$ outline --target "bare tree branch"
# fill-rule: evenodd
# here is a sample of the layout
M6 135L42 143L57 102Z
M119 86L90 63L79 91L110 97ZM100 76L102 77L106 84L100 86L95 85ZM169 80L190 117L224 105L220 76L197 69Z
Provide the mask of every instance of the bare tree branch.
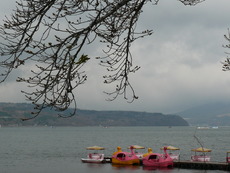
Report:
M227 56L225 61L221 63L224 64L222 66L222 70L225 71L229 71L230 69L230 58ZM224 38L227 40L228 44L227 44L222 47L227 48L229 49L230 47L230 31L228 28L228 33L224 35ZM226 52L224 52L228 55L230 53Z
M0 66L4 71L1 76L2 78L1 82L5 81L11 72L15 69L25 65L31 66L31 77L18 77L17 82L25 82L32 91L22 91L25 95L27 99L35 105L35 110L31 118L37 117L43 109L49 107L54 108L59 111L63 111L73 105L75 109L69 116L74 115L76 110L76 101L73 91L87 80L87 76L82 68L91 58L83 52L83 48L91 44L99 42L107 47L103 51L106 55L98 58L101 65L108 70L108 75L104 76L104 83L116 85L114 91L106 92L109 96L109 100L115 100L119 95L123 95L128 102L132 102L138 98L129 80L129 74L137 71L141 67L133 66L132 57L130 50L131 45L135 40L152 34L153 30L147 30L136 33L136 25L143 8L146 4L150 3L156 6L159 0L80 0L76 1L70 0L19 0L17 3L17 8L11 16L5 18L4 24L0 26L0 36L3 41L0 44L0 51L2 58L0 62ZM186 5L193 5L203 1L195 0L179 0Z
M197 4L205 1L206 0L178 0L181 2L185 5L188 5L193 6Z

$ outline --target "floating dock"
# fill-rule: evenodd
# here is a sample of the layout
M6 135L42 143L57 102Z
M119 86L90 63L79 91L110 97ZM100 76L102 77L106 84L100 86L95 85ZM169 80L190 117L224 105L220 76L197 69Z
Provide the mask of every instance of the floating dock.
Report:
M186 161L175 161L174 163L174 167L178 168L193 169L210 170L224 170L229 171L230 169L230 164L225 162L202 162Z
M174 167L177 168L192 169L209 170L221 170L230 171L230 164L225 162L201 162L187 161L183 161L179 160L181 161L174 161ZM105 158L106 162L107 163L111 163L111 157L107 157Z

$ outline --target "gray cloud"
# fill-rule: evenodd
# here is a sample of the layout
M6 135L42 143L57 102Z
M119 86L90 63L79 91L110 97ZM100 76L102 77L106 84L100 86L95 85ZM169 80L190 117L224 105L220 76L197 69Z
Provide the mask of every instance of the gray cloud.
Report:
M230 25L229 20L229 11L230 1L222 0L208 0L196 6L185 6L176 0L160 1L158 6L149 5L145 8L138 24L138 30L149 29L154 29L154 35L137 41L132 48L133 56L135 65L140 65L141 69L136 73L129 76L132 82L139 99L131 104L127 103L124 99L119 98L113 102L108 102L104 100L108 97L102 91L111 89L111 86L104 85L102 77L107 71L98 66L96 60L91 59L91 63L85 66L85 71L89 74L88 81L76 91L76 97L79 108L87 109L106 110L129 110L155 112L171 113L183 110L198 105L216 101L225 101L230 100L230 72L221 72L221 63L226 55L224 53L225 49L221 46L226 43L223 36L227 33L227 29ZM26 86L19 86L11 81L11 83L7 83L0 86L1 97L0 101L24 101L24 97L20 94L20 90ZM94 46L94 51L90 52L91 56L98 56L102 48ZM7 4L9 0L5 0L4 6L0 7L10 9L12 4Z

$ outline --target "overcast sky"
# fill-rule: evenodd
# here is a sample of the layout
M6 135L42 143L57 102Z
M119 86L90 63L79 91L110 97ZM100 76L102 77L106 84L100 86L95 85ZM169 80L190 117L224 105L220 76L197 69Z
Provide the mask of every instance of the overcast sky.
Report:
M171 113L175 113L196 106L213 102L230 102L230 72L223 72L221 66L221 61L225 60L226 54L223 52L228 51L221 46L227 43L223 36L227 33L230 23L229 13L230 5L230 0L208 0L195 6L185 6L177 0L161 0L157 6L149 5L145 7L138 24L138 29L154 29L154 34L139 40L133 45L132 50L135 65L141 66L140 70L130 76L132 84L139 99L130 104L125 101L122 97L112 102L105 101L107 97L103 92L111 88L103 84L103 77L105 71L92 60L90 64L86 66L86 71L89 75L88 80L84 85L80 86L76 94L78 108L94 110L122 110L154 112ZM10 80L0 86L0 102L25 102L25 97L20 91L26 86L22 86ZM1 0L0 13L2 17L9 14L14 7L14 0ZM99 47L95 52L101 53Z

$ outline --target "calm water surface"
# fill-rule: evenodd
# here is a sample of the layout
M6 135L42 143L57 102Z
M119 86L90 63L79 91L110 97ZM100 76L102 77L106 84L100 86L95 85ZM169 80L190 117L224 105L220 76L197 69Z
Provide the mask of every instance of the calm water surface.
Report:
M153 148L153 152L161 152L160 147L167 145L172 145L181 148L181 160L189 160L191 153L190 149L200 147L194 137L194 133L199 138L206 148L212 149L212 161L225 162L226 151L230 150L230 144L229 146L230 137L229 133L230 127L219 127L219 129L195 130L195 127L174 127L170 128L166 127L112 127L108 128L98 127L17 127L2 127L0 130L0 138L1 142L0 149L0 172L5 173L87 173L91 172L96 173L143 173L147 172L162 173L198 173L206 172L211 173L226 172L224 171L218 171L190 170L173 168L175 169L165 169L149 170L145 169L141 166L113 166L110 164L93 164L81 163L81 157L85 157L88 152L85 147L96 145L102 146L106 148L104 152L106 156L110 156L115 151L117 146L121 146L123 150L127 150L126 148L130 145L135 144ZM147 149L145 150L141 150L144 154L147 150Z

